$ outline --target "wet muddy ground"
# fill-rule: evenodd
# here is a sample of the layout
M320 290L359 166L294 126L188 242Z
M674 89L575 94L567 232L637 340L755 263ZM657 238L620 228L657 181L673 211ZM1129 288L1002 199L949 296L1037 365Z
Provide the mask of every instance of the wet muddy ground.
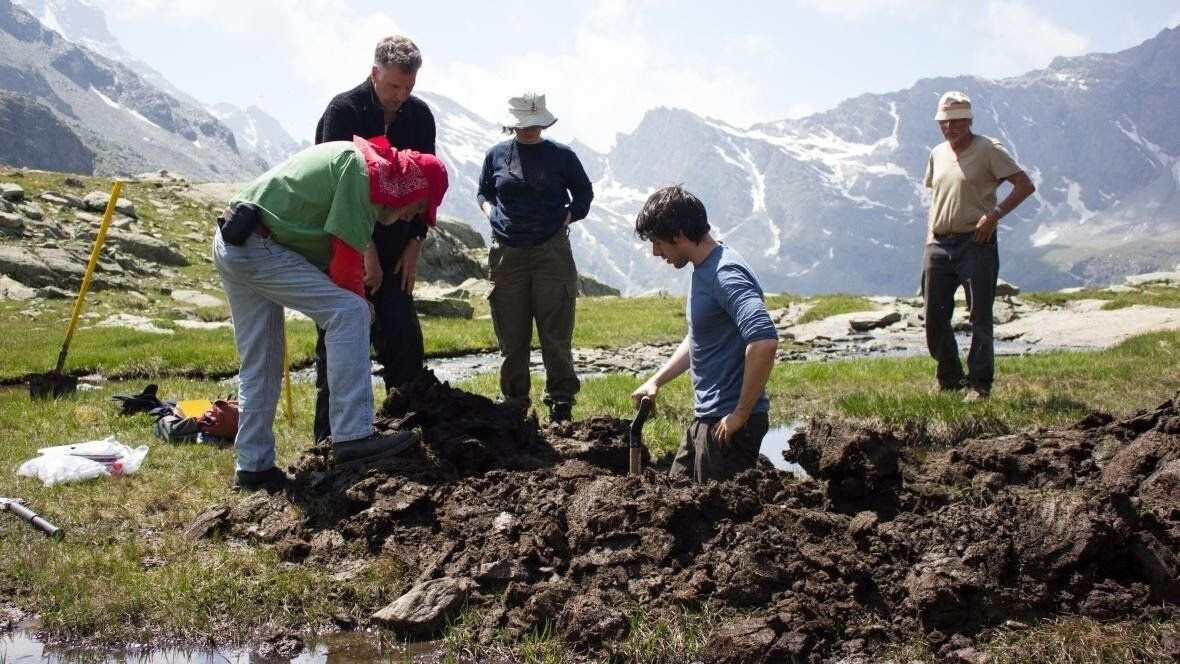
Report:
M382 624L410 638L431 638L465 605L481 642L523 636L550 623L557 636L594 656L610 656L627 639L634 615L654 616L681 608L713 611L726 617L698 653L703 661L808 661L879 656L890 644L921 636L941 661L978 661L975 638L986 628L1065 615L1142 621L1180 616L1180 408L1175 399L1123 420L1095 412L1071 427L968 440L953 449L916 452L900 434L815 420L798 429L785 456L803 466L814 481L803 481L766 463L727 482L696 486L648 468L639 476L627 476L627 421L599 417L565 426L541 426L482 397L453 389L427 374L406 395L383 404L382 428L416 428L423 434L421 446L399 456L334 468L328 447L312 449L293 468L297 479L285 493L257 493L232 507L213 507L189 526L194 537L215 534L275 548L284 560L353 575L380 558L397 559L405 573L393 595L410 594L386 608L341 606L338 623L347 630Z

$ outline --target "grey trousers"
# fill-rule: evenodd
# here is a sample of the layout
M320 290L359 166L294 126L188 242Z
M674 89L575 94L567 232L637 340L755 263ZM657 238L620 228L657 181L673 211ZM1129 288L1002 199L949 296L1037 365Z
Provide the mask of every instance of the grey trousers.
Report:
M929 353L937 362L937 379L941 387L955 387L965 382L970 386L990 390L994 376L993 309L999 262L996 242L981 246L968 234L940 238L926 245L923 263L926 337ZM961 284L966 292L971 324L971 339L965 377L951 322L954 310L954 293Z
M724 481L749 468L753 468L757 460L762 440L767 432L769 422L768 413L752 413L745 426L734 435L726 445L720 445L714 436L713 429L721 418L697 418L691 423L677 452L670 470L670 475L689 475L698 483L704 483L710 480Z
M562 230L546 242L534 247L515 248L493 243L489 253L489 276L493 286L489 298L492 320L502 359L500 371L500 389L505 398L528 399L530 390L529 359L534 321L538 333L546 376L544 400L546 404L563 403L573 404L581 385L573 365L572 347L577 291L577 274L567 230Z

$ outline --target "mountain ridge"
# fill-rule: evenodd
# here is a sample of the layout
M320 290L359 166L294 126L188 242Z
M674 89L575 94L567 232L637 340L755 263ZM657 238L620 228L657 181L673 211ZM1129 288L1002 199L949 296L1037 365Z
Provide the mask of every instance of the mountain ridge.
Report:
M571 140L595 185L596 197L589 217L570 229L579 268L628 294L683 289L687 275L670 270L649 257L650 247L633 237L633 219L647 196L657 187L681 182L705 201L716 235L743 253L769 292L884 294L912 294L918 281L929 196L921 184L929 149L941 141L932 110L943 91L960 88L975 99L975 132L1003 141L1038 186L1037 193L1000 224L1001 277L1034 290L1110 283L1127 274L1174 269L1180 262L1180 128L1171 118L1180 100L1174 64L1180 61L1180 29L1166 28L1154 37L1125 51L1056 58L1045 68L998 80L969 76L921 78L907 89L857 95L810 117L759 122L744 128L677 108L654 107L605 154ZM499 127L439 93L416 91L433 108L438 125L438 151L451 172L451 189L440 211L490 237L490 229L474 199L486 149L505 138ZM15 71L0 59L0 89L22 87L60 119L69 103L50 82L63 68L89 82L109 70L82 52L59 56L49 73ZM239 170L244 181L303 144L261 141L266 112L207 105L221 120L210 118L218 127L232 126L232 150L256 150L255 171ZM97 144L95 170L109 169L106 147L92 138L86 146ZM190 177L232 181L232 173L195 173L167 165ZM25 3L54 3L68 0L20 0Z

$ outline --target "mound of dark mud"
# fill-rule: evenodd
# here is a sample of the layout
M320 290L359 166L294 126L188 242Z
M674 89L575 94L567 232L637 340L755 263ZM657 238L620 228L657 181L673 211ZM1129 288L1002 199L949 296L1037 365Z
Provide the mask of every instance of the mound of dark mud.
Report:
M816 420L792 439L790 457L804 466L815 482L761 466L724 483L693 486L648 468L642 476L627 476L626 421L600 418L546 429L481 397L442 386L429 375L384 406L382 426L419 429L423 442L417 450L365 466L333 468L327 449L313 449L298 463L294 486L283 494L258 493L236 506L207 514L194 530L274 544L285 560L355 573L378 557L395 557L405 568L402 599L355 624L382 623L404 634L431 635L464 604L478 608L486 641L552 626L561 639L599 654L613 653L628 636L632 616L706 607L728 618L699 652L704 661L814 661L880 653L890 643L920 634L945 656L961 651L982 628L1067 614L1134 620L1176 616L1180 598L1180 416L1175 399L1123 421L1095 413L1073 427L967 441L955 449L912 456L891 434Z

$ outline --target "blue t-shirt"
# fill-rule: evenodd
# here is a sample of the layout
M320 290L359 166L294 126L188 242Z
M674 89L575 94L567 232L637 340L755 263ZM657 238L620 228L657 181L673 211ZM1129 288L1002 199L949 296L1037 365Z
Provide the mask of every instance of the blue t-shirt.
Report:
M694 413L697 418L721 417L734 411L739 401L743 377L746 346L752 342L765 339L778 339L777 331L765 307L762 289L752 271L741 256L732 248L719 244L702 263L694 267L686 313L689 325L691 373L695 398ZM752 412L759 413L769 411L769 398L763 390Z
M592 185L576 153L569 147L546 139L536 144L524 144L512 139L498 144L489 150L485 158L478 189L477 200L481 206L486 201L493 205L489 220L494 237L504 245L514 247L536 246L550 239L560 230L568 211L572 223L586 217L593 197Z

